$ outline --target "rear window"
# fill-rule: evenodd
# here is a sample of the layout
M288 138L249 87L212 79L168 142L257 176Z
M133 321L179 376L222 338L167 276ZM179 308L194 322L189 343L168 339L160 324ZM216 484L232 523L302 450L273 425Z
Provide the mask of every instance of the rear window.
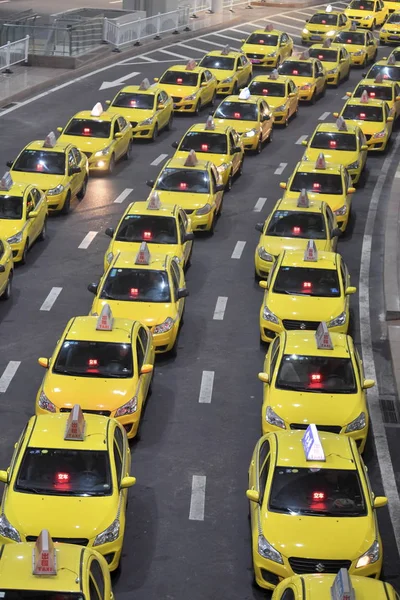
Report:
M146 241L147 243L166 244L174 244L178 243L177 238L176 220L172 217L168 217L144 215L127 215L122 222L119 227L115 237L116 241L129 242L139 242Z
M312 77L313 71L312 67L312 63L290 60L288 61L284 61L280 66L278 70L280 74L285 75L305 77Z
M263 33L253 33L247 38L246 43L249 44L258 44L268 46L274 46L274 47L278 45L279 40L277 35L271 35Z
M53 370L54 373L72 376L87 377L116 378L127 378L133 376L133 363L132 350L130 344L115 343L95 342L76 340L65 340L58 354Z
M359 84L356 89L354 93L354 97L360 98L362 94L366 90L370 98L388 101L392 100L393 96L393 88L384 86L379 86Z
M63 133L67 135L88 137L99 138L103 138L107 139L110 135L111 122L105 121L100 121L85 119L72 119Z
M200 61L200 66L211 69L228 70L234 70L235 66L235 58L222 56L211 56L207 55Z
M63 152L58 152L35 150L24 150L19 156L12 168L13 171L30 172L57 175L63 175L65 172L65 166L66 160Z
M352 363L350 359L346 358L337 358L318 356L284 355L280 365L275 385L279 389L285 389L318 393L339 394L352 394L357 392L357 387Z
M326 239L326 233L324 217L321 213L310 213L290 211L285 211L275 211L268 226L266 234L270 236L284 237L304 239Z
M254 81L250 84L249 88L252 95L259 95L275 97L285 97L285 84L267 80L268 81Z
M156 189L165 191L169 191L193 193L208 193L210 190L210 183L208 171L165 168L156 183Z
M327 150L353 151L357 151L357 142L356 135L351 133L331 132L316 132L309 147L318 149Z
M400 66L382 65L373 65L367 74L367 79L375 79L378 74L382 74L383 78L392 80L396 81L400 81ZM396 58L396 60L400 60L400 58Z
M23 197L7 196L0 196L0 219L9 220L19 220L22 218L23 210Z
M195 87L198 85L198 79L199 77L198 73L187 71L181 71L183 72L175 71L166 71L160 80L160 83L172 85L184 86Z
M332 25L333 26L338 24L338 17L336 14L326 13L318 13L314 15L309 19L309 23L314 24L328 25Z
M236 119L241 120L256 121L258 118L258 114L257 105L252 103L223 101L219 106L215 113L215 117L225 119Z
M100 294L100 298L105 299L135 302L171 302L171 296L167 271L162 271L146 269L133 269L125 268L123 269L113 268L108 275L102 290Z
M153 94L146 94L134 93L120 92L115 99L112 104L112 106L124 108L147 109L153 109L154 105L155 95Z
M340 297L340 286L337 271L333 269L317 269L306 267L291 267L281 266L275 279L273 289L274 293L292 295L300 295L316 297Z
M318 59L321 61L327 62L331 62L336 63L338 60L338 51L336 50L318 49L314 48L310 48L309 52L311 57Z
M188 132L184 137L179 147L180 151L189 151L192 149L198 152L221 154L227 154L227 136L223 134L202 132Z
M375 4L373 1L369 0L352 0L352 1L348 7L349 9L360 10L370 11L374 11Z
M383 121L383 112L381 106L373 106L365 104L360 105L349 105L345 106L342 116L343 118L348 120L375 121Z
M337 43L348 44L361 45L365 45L365 33L361 32L343 31L336 36L334 42Z
M335 195L339 195L343 193L342 177L338 175L327 173L307 173L299 171L295 174L289 190L300 192L303 188L308 192Z

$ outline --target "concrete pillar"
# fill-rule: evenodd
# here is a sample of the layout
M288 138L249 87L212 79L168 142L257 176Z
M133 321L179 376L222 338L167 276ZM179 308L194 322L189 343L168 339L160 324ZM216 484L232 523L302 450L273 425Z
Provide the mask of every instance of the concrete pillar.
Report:
M215 13L221 13L223 10L223 0L211 0L211 10Z

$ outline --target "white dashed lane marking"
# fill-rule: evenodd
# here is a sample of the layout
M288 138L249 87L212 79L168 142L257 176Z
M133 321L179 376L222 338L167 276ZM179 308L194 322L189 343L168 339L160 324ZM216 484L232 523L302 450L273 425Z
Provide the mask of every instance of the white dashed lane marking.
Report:
M4 371L0 379L0 392L4 394L7 390L13 378L21 363L21 361L10 361Z
M114 201L114 203L122 203L130 194L130 193L134 190L130 188L126 188Z
M288 163L280 163L279 167L276 169L274 173L277 175L281 175L286 167Z
M302 135L296 142L297 145L301 145L304 140L307 140L308 136L309 135Z
M223 320L225 312L228 299L228 297L218 297L213 317L214 320Z
M90 231L85 237L81 243L78 247L80 249L87 249L93 240L96 236L98 232L92 231Z
M156 166L158 165L164 160L168 157L168 154L160 154L151 164L152 166Z
M235 246L235 247L231 256L232 259L240 259L246 243L245 241L238 241Z
M62 290L62 287L53 287L43 303L40 309L42 311L50 311L55 302Z
M206 476L194 475L192 478L192 486L190 507L189 516L189 520L204 521L205 501L206 480Z
M267 199L267 198L260 197L256 203L256 204L253 210L255 212L261 212L265 203Z
M203 371L200 389L199 398L199 403L211 403L212 397L214 379L214 375L215 375L214 371Z
M332 113L328 112L324 112L319 118L319 120L326 120L326 118Z

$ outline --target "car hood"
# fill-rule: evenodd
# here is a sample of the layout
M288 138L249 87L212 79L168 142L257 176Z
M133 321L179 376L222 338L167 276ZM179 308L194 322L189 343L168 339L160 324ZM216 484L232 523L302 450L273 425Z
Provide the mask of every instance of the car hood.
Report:
M59 139L60 143L72 144L79 148L83 152L93 153L101 150L109 146L113 141L109 138L94 138L79 136L73 136L62 134Z
M309 191L307 192L309 200L322 201L326 202L331 208L334 211L342 206L346 203L346 195L320 194L315 194ZM300 192L290 191L285 191L284 198L290 198L297 199Z
M149 248L150 254L178 256L180 259L183 254L183 246L176 244L161 244L151 243L147 242ZM140 242L126 242L118 241L112 243L112 252L114 256L119 252L127 252L138 253L140 248L141 244Z
M288 75L294 82L297 87L300 88L304 85L308 83L312 85L315 85L316 81L315 80L312 76L300 76Z
M8 239L9 238L23 230L27 223L22 220L16 220L0 219L0 238Z
M366 52L366 46L357 44L351 44L340 44L351 54L353 54L357 52L362 51Z
M242 46L242 50L244 53L248 52L252 53L261 54L265 56L269 55L277 51L278 47L276 46L265 46L261 44L250 44L246 43Z
M230 158L225 154L218 154L203 152L197 154L202 160L206 160L211 162L217 167L221 165L226 162L229 163L231 162ZM186 158L190 153L186 151L177 151L174 156L174 158Z
M399 24L395 24L389 23L386 22L382 27L391 31L396 31L396 32L400 31L400 26ZM385 5L389 3L385 1ZM396 2L397 6L399 5Z
M354 162L359 159L359 153L356 151L334 151L324 150L313 148L308 148L303 155L311 162L316 162L320 153L323 152L326 161L330 163L337 164L342 164L346 166Z
M313 23L309 22L305 24L305 28L309 30L311 33L319 31L327 32L332 30L335 31L339 29L338 25L323 24Z
M259 130L260 125L258 121L247 121L236 119L225 119L217 118L216 120L218 124L233 127L237 133L242 134L253 129Z
M365 18L372 15L369 11L352 9L346 9L344 12L345 15L350 18L351 17L361 17Z
M220 69L210 69L212 68L208 69L215 77L216 78L218 83L230 77L234 77L235 73L236 72L232 70Z
M171 192L162 190L156 190L160 198L161 202L165 202L167 204L177 204L185 210L195 210L202 207L208 203L213 204L212 194L204 193Z
M152 117L155 113L153 109L140 109L130 108L110 107L107 111L108 113L122 115L125 119L129 121L140 122Z
M168 316L174 318L176 315L176 305L173 303L155 303L120 301L105 299L95 299L92 306L91 314L96 313L100 314L102 309L105 304L109 305L115 318L137 320L151 328L158 324L163 323Z
M48 372L43 383L43 390L46 396L55 404L57 408L72 408L76 404L80 404L84 409L91 410L107 410L114 411L130 399L134 394L136 388L137 378L128 378L124 379L110 378L85 377L62 375Z
M370 135L381 131L385 129L389 124L382 122L369 121L357 120L344 120L354 125L358 125L362 130L364 134Z
M182 98L186 97L198 92L200 88L193 86L184 86L169 84L159 84L159 87L169 94L170 96Z
M343 298L334 298L301 296L292 296L272 293L268 293L268 297L266 303L268 307L275 315L281 319L310 320L319 322L323 321L327 322L336 317L344 311L346 306L345 302Z
M37 187L45 192L50 189L54 188L61 184L64 180L65 175L40 174L33 172L23 172L11 170L11 174L12 178L15 183L22 183L32 185Z
M288 97L266 96L265 95L265 99L270 107L270 108L274 109L279 106L283 105L287 103L289 99Z
M277 257L283 250L293 251L298 250L306 250L308 239L304 239L285 237L265 236L261 236L259 244L263 246L265 251ZM331 243L327 240L322 240L314 240L318 251L331 251Z

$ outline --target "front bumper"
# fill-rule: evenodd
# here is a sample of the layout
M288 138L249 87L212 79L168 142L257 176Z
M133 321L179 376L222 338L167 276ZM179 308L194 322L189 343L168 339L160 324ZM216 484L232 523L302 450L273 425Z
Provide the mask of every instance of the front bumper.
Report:
M190 218L193 232L207 231L211 229L213 219L216 208L215 207L208 213L204 215L196 215L196 211L192 211L184 209L186 213Z
M357 26L361 28L372 29L374 19L373 18L369 19L356 17L354 16L352 17L348 15L346 16L351 20L349 21L353 21L353 20L357 22Z
M340 74L339 69L336 73L328 74L326 79L327 85L338 85L338 84L340 80Z
M14 263L20 262L22 258L24 249L26 243L26 239L27 238L23 237L22 241L16 244L10 244L12 251L12 252Z
M169 352L173 347L175 343L179 329L179 320L177 320L169 331L163 333L157 334L153 334L153 343L156 354L160 354Z
M381 152L385 151L385 150L390 138L390 136L386 136L382 138L376 138L370 137L367 141L368 151L371 152Z
M350 54L351 64L355 66L361 66L365 62L367 54L366 53L366 52L361 53L363 54L357 55L354 53L348 53Z
M302 42L311 44L318 43L325 41L327 39L333 39L335 36L335 34L327 36L327 32L321 32L317 33L313 32L306 33L308 34L302 33L301 36Z
M150 125L144 126L140 126L136 124L134 128L132 122L132 139L151 139L153 135L154 129L156 124L156 120Z
M269 275L271 269L274 263L275 262L268 261L261 259L256 248L255 255L255 271L257 275L263 279L266 279Z
M174 112L178 112L187 113L195 112L197 104L199 100L196 96L196 100L188 100L186 101L182 99L178 101L174 101L173 108Z
M381 30L379 36L380 42L385 42L383 43L389 44L391 43L396 44L400 42L400 31L396 32L391 32L383 33Z
M307 89L303 89L299 88L299 101L310 101L312 97L315 90L315 86L310 87L312 88Z
M245 134L241 134L241 138L244 146L245 151L249 151L256 150L258 145L259 139L259 133L257 132L258 133L248 138Z
M61 194L53 195L47 195L46 193L46 199L49 213L50 212L56 212L61 211L63 207L67 196L67 192L65 189Z
M274 111L274 124L281 125L281 124L285 124L288 110L287 112L286 108L285 111Z
M263 304L260 311L260 335L262 342L269 343L273 341L277 335L286 330L283 324L283 320L279 319L279 323L274 323L263 318L263 312L264 304ZM329 331L335 333L342 333L347 334L348 329L349 325L349 315L347 315L346 321L343 325L329 328ZM296 320L301 321L298 317ZM308 319L304 319L304 321L308 321Z

